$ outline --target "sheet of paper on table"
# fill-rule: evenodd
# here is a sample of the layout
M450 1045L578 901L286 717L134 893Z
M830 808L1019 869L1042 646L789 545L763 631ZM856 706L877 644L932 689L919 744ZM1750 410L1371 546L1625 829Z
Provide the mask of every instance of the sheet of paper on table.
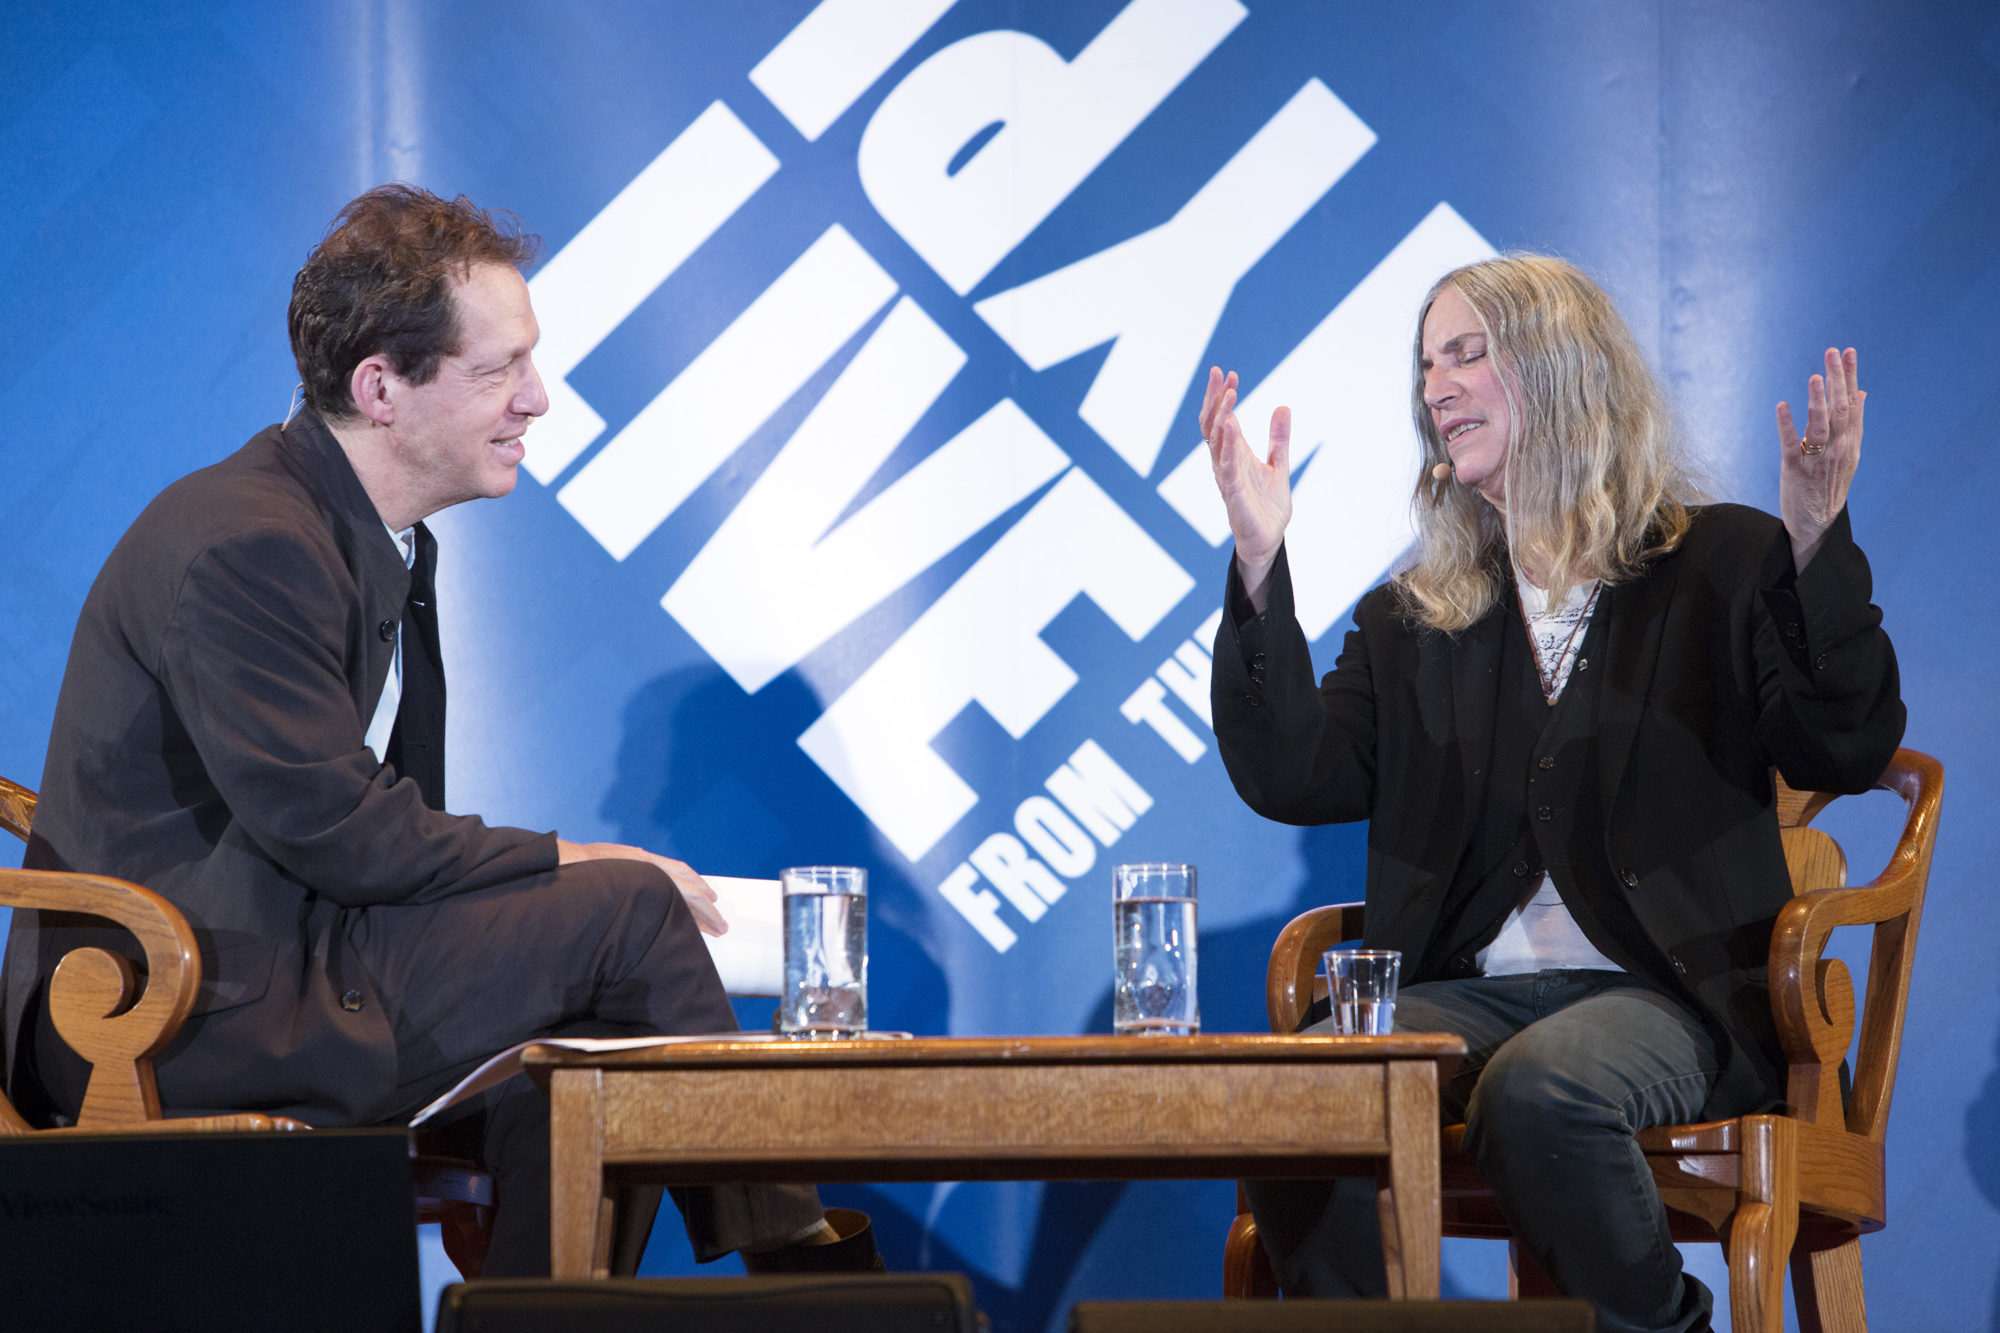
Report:
M532 1046L550 1046L579 1051L602 1052L718 1040L776 1040L777 1034L733 1031L704 1034L615 1038L541 1038L524 1041L491 1057L410 1119L410 1128L416 1128L442 1111L522 1072L522 1052Z
M412 1117L410 1127L415 1128L446 1109L522 1072L522 1053L531 1046L547 1046L586 1052L617 1051L711 1041L749 1042L793 1040L788 1034L756 1031L731 1031L714 1033L606 1038L541 1038L524 1041L489 1058L458 1083ZM904 1041L912 1039L912 1032L896 1030L869 1030L852 1039Z

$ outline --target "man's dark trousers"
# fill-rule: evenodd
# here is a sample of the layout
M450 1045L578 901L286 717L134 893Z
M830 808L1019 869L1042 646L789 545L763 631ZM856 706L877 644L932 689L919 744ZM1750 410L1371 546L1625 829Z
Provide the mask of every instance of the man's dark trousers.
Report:
M492 1013L503 1012L520 1025L520 1036L624 1036L735 1031L735 1015L680 891L663 872L637 861L603 860L574 864L542 876L421 906L368 908L349 937L392 1010L405 1115L412 1114L491 1053ZM484 1276L546 1276L550 1260L549 1099L519 1076L444 1114L433 1128L448 1151L484 1161L495 1174L497 1214ZM817 1194L810 1186L714 1186L675 1191L696 1256L704 1260L804 1231L822 1216ZM589 959L585 969L524 966L519 939L547 938L553 955Z

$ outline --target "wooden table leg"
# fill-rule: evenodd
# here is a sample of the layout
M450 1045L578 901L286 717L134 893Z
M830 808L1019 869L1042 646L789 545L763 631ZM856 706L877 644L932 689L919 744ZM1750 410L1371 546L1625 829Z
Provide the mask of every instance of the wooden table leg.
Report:
M1440 1291L1441 1239L1439 1120L1435 1063L1427 1061L1389 1061L1386 1072L1389 1161L1377 1171L1379 1209L1389 1292L1391 1299L1437 1299Z
M551 1101L551 1271L554 1278L606 1277L609 1273L611 1198L604 1181L602 1155L602 1071L592 1068L558 1069L551 1071L549 1090Z

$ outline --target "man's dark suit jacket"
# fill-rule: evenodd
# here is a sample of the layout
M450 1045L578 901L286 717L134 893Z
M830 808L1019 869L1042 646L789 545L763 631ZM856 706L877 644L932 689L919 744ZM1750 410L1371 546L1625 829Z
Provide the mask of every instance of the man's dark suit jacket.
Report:
M1905 726L1894 653L1870 599L1872 577L1842 511L1803 574L1795 574L1786 531L1776 518L1738 505L1700 508L1683 544L1636 579L1605 588L1597 615L1607 618L1603 648L1591 654L1595 685L1594 750L1554 828L1584 894L1622 895L1644 934L1635 950L1605 938L1592 941L1701 1014L1722 1040L1724 1062L1709 1104L1740 1109L1783 1097L1783 1066L1769 1010L1766 961L1771 930L1791 891L1774 809L1773 766L1796 789L1866 791L1890 761ZM1334 671L1316 684L1282 551L1263 615L1251 617L1232 563L1227 605L1215 646L1212 704L1220 752L1239 794L1261 815L1299 825L1367 819L1366 942L1423 959L1470 837L1494 724L1494 675L1515 599L1506 594L1485 618L1455 636L1418 627L1387 584L1362 597Z
M114 874L159 891L186 915L200 943L204 981L195 1016L157 1064L163 1099L173 1111L275 1109L323 1124L364 1123L386 1116L396 1081L396 1049L372 983L345 943L359 913L388 904L420 903L555 868L556 838L428 809L416 785L384 766L363 741L390 668L411 574L333 435L310 411L259 434L227 460L177 481L151 503L113 551L83 606L61 690L26 865ZM16 913L5 960L6 1071L16 1072L35 988L68 949L87 943L131 952L124 932Z

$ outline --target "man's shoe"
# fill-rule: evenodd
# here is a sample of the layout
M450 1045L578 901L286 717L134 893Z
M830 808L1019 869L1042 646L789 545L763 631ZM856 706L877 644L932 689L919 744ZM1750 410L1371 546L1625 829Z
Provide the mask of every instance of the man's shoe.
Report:
M819 1244L800 1242L757 1253L743 1252L741 1256L748 1273L884 1272L887 1268L876 1248L870 1216L857 1210L830 1207L825 1213L825 1222L839 1235L837 1240Z

